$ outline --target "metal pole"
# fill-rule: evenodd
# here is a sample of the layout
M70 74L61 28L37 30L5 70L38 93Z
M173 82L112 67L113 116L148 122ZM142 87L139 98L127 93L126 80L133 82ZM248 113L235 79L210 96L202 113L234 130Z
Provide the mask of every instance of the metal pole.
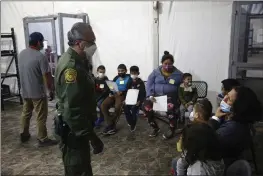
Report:
M58 59L57 52L57 40L56 42L57 38L56 36L55 21L56 19L54 18L51 23L52 27L53 44L53 48L55 52L54 53L54 63L52 63L52 68L53 68L54 64L56 68ZM51 70L52 76L54 76L53 74L53 70Z
M64 42L64 37L63 22L63 18L61 13L59 13L58 16L59 29L59 33L60 45L60 52L61 56L65 51Z
M153 62L153 67L155 68L159 66L159 1L154 1L153 4L153 59L154 57Z
M29 45L29 34L28 23L26 18L24 18L23 21L24 28L25 42L25 47L27 48Z

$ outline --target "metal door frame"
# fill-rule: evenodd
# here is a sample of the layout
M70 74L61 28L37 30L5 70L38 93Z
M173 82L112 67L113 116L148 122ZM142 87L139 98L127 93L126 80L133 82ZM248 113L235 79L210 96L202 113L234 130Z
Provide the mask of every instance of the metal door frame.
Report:
M27 17L23 18L24 31L25 37L26 47L30 46L29 45L29 23L41 23L50 22L51 24L53 48L52 47L54 54L54 64L57 65L58 58L57 47L56 29L55 26L55 20L57 20L57 16L55 15L48 15L50 16L45 16ZM54 76L53 74L52 76Z
M30 46L29 45L29 31L28 24L31 23L42 23L49 22L51 23L52 31L52 36L54 36L55 38L55 39L53 38L53 43L55 46L56 47L56 36L55 29L56 31L55 26L55 21L57 18L58 17L54 15L50 15L48 16L41 16L31 17L27 17L23 18L24 31L25 37L26 47Z
M83 19L83 22L90 24L88 14L86 13L72 14L62 13L58 13L58 19L59 31L60 29L59 33L60 47L60 53L64 53L65 52L64 41L64 35L63 22L63 18L78 18Z
M234 3L233 1L233 5L232 12L233 10L232 17L231 36L230 48L229 71L229 78L236 78L237 76L237 71L238 69L251 70L263 70L263 64L238 62L238 59L239 35L240 37L239 32L241 16L242 5L259 4L263 2L257 1L235 1Z

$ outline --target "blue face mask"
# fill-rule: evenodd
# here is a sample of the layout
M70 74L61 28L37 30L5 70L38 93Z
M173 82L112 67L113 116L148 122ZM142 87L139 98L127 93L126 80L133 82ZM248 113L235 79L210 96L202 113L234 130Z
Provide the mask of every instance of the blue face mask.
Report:
M226 102L222 100L220 104L220 108L222 112L229 113L231 112L231 106L226 103Z
M217 97L224 98L224 94L222 93L221 93L217 95L219 96Z

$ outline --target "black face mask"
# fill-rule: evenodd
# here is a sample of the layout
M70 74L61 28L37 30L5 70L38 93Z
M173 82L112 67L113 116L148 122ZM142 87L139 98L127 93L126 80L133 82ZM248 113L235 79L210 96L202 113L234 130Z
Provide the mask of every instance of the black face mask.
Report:
M118 73L118 76L123 77L121 78L125 77L126 74L124 73Z
M44 43L42 42L40 42L40 50L44 49Z

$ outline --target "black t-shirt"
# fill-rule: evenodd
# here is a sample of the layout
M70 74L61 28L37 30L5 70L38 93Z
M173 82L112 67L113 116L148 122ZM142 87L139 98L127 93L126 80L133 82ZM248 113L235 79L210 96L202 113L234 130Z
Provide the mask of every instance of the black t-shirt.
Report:
M103 98L106 98L108 95L110 91L106 83L106 82L108 79L108 78L106 75L104 78L100 79L97 77L95 80L95 84L96 100L98 101Z

